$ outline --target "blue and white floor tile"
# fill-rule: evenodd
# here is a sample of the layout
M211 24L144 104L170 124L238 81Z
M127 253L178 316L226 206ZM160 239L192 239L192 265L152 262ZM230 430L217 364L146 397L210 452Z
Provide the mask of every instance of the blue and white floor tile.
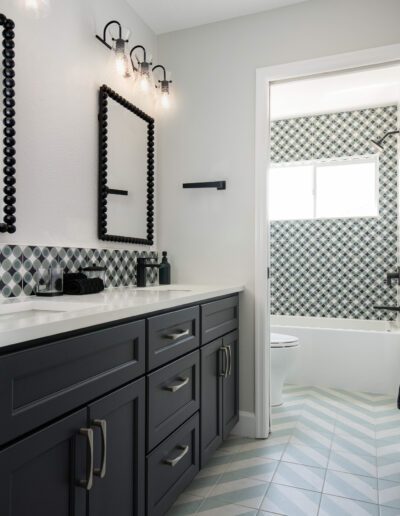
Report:
M272 409L272 434L268 440L255 440L239 438L232 438L225 442L208 464L198 475L167 515L174 516L197 514L204 516L263 516L274 515L297 516L400 516L400 412L396 407L396 400L390 396L349 392L327 388L287 386L285 390L285 404Z
M323 493L353 499L376 504L378 503L377 479L371 477L356 475L330 470L328 470L326 476Z
M328 464L328 469L339 471L346 473L350 473L358 475L362 475L376 478L377 474L377 468L376 457L365 455L364 456L340 451L332 450L330 456Z
M375 504L367 503L351 499L324 494L321 501L319 513L319 516L379 516L379 506Z
M280 514L302 516L317 516L318 513L321 494L313 491L310 491L277 484L271 484L266 496L262 502L261 509L275 513Z
M385 480L378 480L379 494L379 501L381 505L392 507L398 509L400 515L400 483L397 483Z
M293 487L311 490L314 491L321 492L324 483L325 475L325 470L321 468L310 467L298 464L285 462L280 462L280 463L273 478L274 483L281 484Z

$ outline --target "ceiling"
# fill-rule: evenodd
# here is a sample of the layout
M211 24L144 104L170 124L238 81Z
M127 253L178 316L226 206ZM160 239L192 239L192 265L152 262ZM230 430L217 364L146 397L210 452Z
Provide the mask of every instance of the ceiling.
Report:
M392 66L348 72L337 74L273 84L271 88L271 119L274 120L316 114L353 110L367 107L387 105L400 103L400 65L392 65Z
M309 0L127 0L137 13L156 34L164 33L215 22L233 18L265 11L303 2Z

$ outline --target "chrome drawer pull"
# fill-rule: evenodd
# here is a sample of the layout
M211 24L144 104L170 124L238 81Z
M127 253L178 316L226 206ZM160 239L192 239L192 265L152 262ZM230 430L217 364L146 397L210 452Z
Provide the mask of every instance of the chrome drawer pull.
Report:
M182 446L177 447L182 450L182 453L179 455L174 459L165 459L165 464L167 464L172 467L176 466L187 454L189 451L189 447L188 445Z
M190 379L189 377L183 377L185 378L180 378L180 383L176 384L177 385L166 386L165 389L166 390L174 393L178 391L189 383Z
M188 329L186 330L182 330L175 333L168 334L164 336L164 338L175 341L176 340L182 337L190 335L190 330Z
M79 483L80 486L88 491L92 488L93 484L93 470L94 464L93 441L93 430L89 428L80 428L80 435L86 437L87 441L87 448L86 465L88 477L87 480L81 480Z
M107 423L105 420L101 420L95 419L92 424L94 426L100 428L102 437L102 451L101 468L94 468L94 475L95 475L101 478L104 478L106 474L107 447Z

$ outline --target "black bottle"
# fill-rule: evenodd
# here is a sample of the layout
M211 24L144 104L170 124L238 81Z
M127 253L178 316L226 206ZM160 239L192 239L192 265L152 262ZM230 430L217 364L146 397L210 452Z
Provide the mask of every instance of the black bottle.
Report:
M162 254L163 256L161 264L159 266L159 284L162 285L167 285L171 284L171 268L169 262L168 264L167 256L167 252L163 250Z

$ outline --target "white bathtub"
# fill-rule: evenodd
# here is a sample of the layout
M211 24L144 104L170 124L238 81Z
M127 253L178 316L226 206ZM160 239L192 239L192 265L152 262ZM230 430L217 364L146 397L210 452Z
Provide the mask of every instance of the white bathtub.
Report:
M271 316L271 332L294 335L299 338L301 344L296 365L286 382L301 385L311 385L338 388L347 390L396 395L400 384L400 329L392 323L381 321L366 321L343 319L279 316Z

